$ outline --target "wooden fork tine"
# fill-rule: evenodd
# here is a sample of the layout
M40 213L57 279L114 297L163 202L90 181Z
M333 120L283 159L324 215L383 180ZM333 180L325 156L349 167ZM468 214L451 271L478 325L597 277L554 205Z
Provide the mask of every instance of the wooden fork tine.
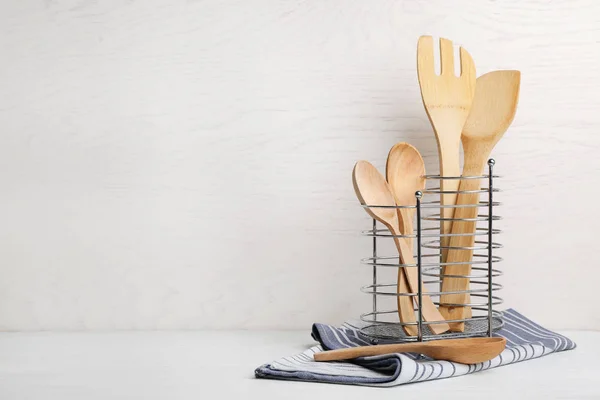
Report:
M440 38L440 53L441 71L441 75L446 76L454 76L454 55L453 42L447 39Z
M417 50L417 72L423 76L435 76L434 57L433 38L430 36L421 36L418 41Z
M460 48L461 68L461 77L468 79L471 76L475 76L475 67L474 62L469 52L462 47ZM472 86L472 93L474 97L475 86Z

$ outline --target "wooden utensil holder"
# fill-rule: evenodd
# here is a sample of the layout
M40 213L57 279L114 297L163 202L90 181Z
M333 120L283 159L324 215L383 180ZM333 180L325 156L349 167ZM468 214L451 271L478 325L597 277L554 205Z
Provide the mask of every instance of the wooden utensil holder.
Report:
M416 206L399 206L395 208L416 208L416 230L410 234L393 236L387 229L373 220L372 229L361 232L372 239L372 256L361 260L362 264L372 267L372 283L362 287L361 291L372 296L372 311L364 313L359 317L366 325L359 330L375 344L381 341L424 341L464 337L489 336L504 325L501 311L494 309L504 301L495 293L503 287L493 279L503 274L493 265L503 260L493 252L503 246L492 239L502 231L493 227L493 222L502 219L495 214L495 209L501 204L493 199L495 193L500 191L494 185L494 179L499 177L493 174L495 161L491 158L488 162L488 174L480 176L458 177L444 177L437 175L426 175L427 182L437 182L438 186L415 193ZM459 234L475 237L474 247L452 247L451 250L473 251L473 259L461 265L471 265L471 273L467 275L444 275L444 267L450 263L442 262L442 251L450 248L441 244L442 238L453 234L440 234L440 225L449 219L441 217L439 196L447 193L440 190L440 182L447 179L479 179L482 183L487 180L487 187L479 187L480 199L478 204L441 206L454 208L463 207L477 207L479 211L475 219L469 219L477 224L476 232ZM470 297L469 301L458 304L441 303L446 306L459 306L470 307L468 318L449 320L445 322L464 322L465 326L464 332L447 332L435 336L427 326L440 321L424 321L418 307L425 292L439 307L442 295L453 294L463 294ZM397 293L397 282L380 282L378 275L378 268L417 268L419 290L415 293ZM378 254L378 240L391 240L395 237L404 239L413 237L416 247L416 264L401 264L397 254L390 256L382 256ZM415 298L416 322L399 322L397 309L380 309L378 298L408 296ZM469 280L469 289L460 291L450 292L442 292L442 279L446 277ZM414 336L406 335L404 327L407 325L416 325L418 334ZM437 286L432 290L425 291L425 286ZM467 221L466 219L450 218L451 221ZM369 208L384 207L375 205L362 205ZM463 192L459 190L451 193L473 193L473 191ZM438 196L437 200L427 200L432 196ZM422 226L428 224L437 224L432 227ZM439 213L431 213L435 209Z

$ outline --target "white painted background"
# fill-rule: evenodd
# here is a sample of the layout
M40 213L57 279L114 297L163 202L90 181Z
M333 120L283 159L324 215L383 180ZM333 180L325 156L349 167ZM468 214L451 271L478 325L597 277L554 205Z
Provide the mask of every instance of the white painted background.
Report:
M370 300L357 289L371 276L357 261L369 253L369 240L357 234L370 224L354 197L349 174L356 159L367 159L382 167L388 150L397 141L410 141L424 154L429 172L436 172L436 143L421 103L415 69L416 40L422 34L445 36L469 49L481 74L502 67L522 70L521 101L515 122L495 151L503 189L504 296L508 305L553 328L600 328L597 293L600 270L597 259L600 218L594 209L600 181L600 3L592 0L529 1L321 1L50 1L2 1L0 5L0 328L7 330L69 330L207 328L308 328L313 321L336 323L367 310Z

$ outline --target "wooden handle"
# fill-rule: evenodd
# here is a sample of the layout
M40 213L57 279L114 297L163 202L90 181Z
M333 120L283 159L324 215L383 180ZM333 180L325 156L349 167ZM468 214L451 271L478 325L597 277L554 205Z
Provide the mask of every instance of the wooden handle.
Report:
M473 247L475 243L475 236L477 221L453 221L451 234L469 234L465 236L452 236L448 242L449 248L445 262L452 263L467 263L472 261L473 255L473 250L466 250L452 249L452 247ZM467 292L458 294L443 294L440 299L440 305L439 310L447 320L467 318L471 316L471 307L446 306L442 303L465 304L470 304L470 296ZM462 264L460 265L447 265L443 271L442 292L469 290L470 282L469 278L454 278L447 275L470 275L472 264ZM476 160L466 160L463 176L477 176L481 175L485 165L486 157L482 157L480 152ZM457 207L454 213L454 219L475 219L478 214L479 207ZM480 193L460 193L457 198L457 205L473 205L479 203ZM479 179L461 179L458 191L479 191L481 183ZM449 323L452 331L464 331L464 322L458 323Z
M425 321L429 322L444 321L444 318L426 292L425 288L423 288L422 295L422 303L419 307ZM402 263L405 264L416 264L413 254L412 249L408 247L404 240L398 238L394 238L394 241L400 254ZM418 291L418 273L416 267L407 267L404 272L407 278L408 284L412 292L417 293ZM429 328L436 334L440 334L449 330L449 325L444 322L439 322L441 323L428 324ZM391 230L393 234L397 234L392 229ZM418 303L417 299L414 301Z
M397 292L399 295L397 298L397 303L399 318L402 323L407 324L402 326L405 333L410 336L418 336L418 327L415 325L416 321L415 312L413 304L413 297L407 296L404 294L412 294L408 282L404 268L400 267L398 272L397 285Z
M410 289L404 268L398 268L397 289L398 296L397 299L398 312L400 321L404 323L415 323L416 321L413 303L413 297L403 296L402 294L412 293ZM413 222L414 210L410 209L398 209L400 224L400 230L403 235L409 235L413 234ZM415 325L403 325L403 328L406 334L410 336L418 336L418 327ZM413 249L413 242L412 238L404 238L405 242L410 249ZM400 256L400 263L402 263L402 257Z
M460 166L460 144L453 142L438 145L440 168L440 175L448 177L461 175ZM442 235L450 233L452 225L452 219L456 209L449 207L440 208L440 216L444 219L440 225ZM454 192L458 191L460 179L440 179L440 190L443 192L447 191ZM455 204L457 197L457 193L443 193L440 198L441 205L446 206ZM449 237L441 237L441 245L445 247L449 245ZM447 258L447 250L442 248L442 262Z
M393 344L370 346L365 346L350 348L346 348L326 351L314 354L315 361L334 361L350 359L369 356L403 352L414 352L423 347L417 343L404 343L402 344Z

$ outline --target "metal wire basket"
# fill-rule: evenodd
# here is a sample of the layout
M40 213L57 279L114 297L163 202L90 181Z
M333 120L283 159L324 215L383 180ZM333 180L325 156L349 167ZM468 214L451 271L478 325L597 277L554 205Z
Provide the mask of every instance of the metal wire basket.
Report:
M495 160L488 160L488 174L480 176L444 177L437 175L425 175L428 187L432 181L438 185L415 194L416 206L397 206L397 208L416 208L416 231L403 235L393 235L386 227L379 227L377 220L373 220L372 228L361 233L365 236L372 237L372 256L361 260L362 264L372 267L372 283L362 287L361 291L372 296L372 311L361 314L360 319L367 324L360 331L374 343L381 341L421 341L490 335L504 325L502 313L494 308L504 301L495 293L503 287L493 279L503 274L494 265L503 260L493 252L503 246L492 239L502 231L493 227L493 222L502 219L495 214L495 208L501 204L493 200L493 194L500 191L494 187L494 179L499 177L492 174ZM425 291L424 285L435 288L426 292L436 306L456 306L457 304L441 303L443 294L464 294L470 297L470 301L459 305L470 308L471 313L468 317L449 321L455 323L464 321L464 332L448 332L436 335L427 326L440 321L424 321L419 309ZM418 268L418 291L414 293L398 293L396 281L380 281L378 274L380 268ZM413 238L416 245L416 264L401 264L397 254L389 256L378 254L379 240L390 240L394 238ZM442 262L442 250L473 251L472 258L468 263L471 272L467 275L450 275L444 273L444 267L455 263ZM416 322L400 322L397 308L381 309L381 298L395 298L399 296L409 296L416 299ZM487 187L482 187L476 191L441 191L439 183L445 179L476 179L487 182ZM482 198L477 204L441 206L439 200L428 200L446 193L479 193ZM473 233L447 234L440 234L440 225L446 220L457 221L472 221L476 228ZM477 215L470 219L456 218L442 218L441 213L431 213L443 207L477 207ZM447 276L453 278L469 279L469 289L449 292L442 291L442 279ZM475 245L467 247L453 247L442 244L442 237L460 236L473 236ZM408 336L403 328L407 325L417 325L417 336ZM377 207L377 205L363 205L363 207Z

